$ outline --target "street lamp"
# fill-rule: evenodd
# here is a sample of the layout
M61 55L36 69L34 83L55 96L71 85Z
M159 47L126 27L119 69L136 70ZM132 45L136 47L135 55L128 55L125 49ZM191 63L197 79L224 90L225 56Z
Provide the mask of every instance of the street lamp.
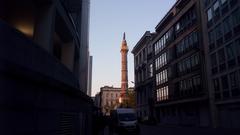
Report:
M121 105L122 101L122 97L119 98L119 102Z

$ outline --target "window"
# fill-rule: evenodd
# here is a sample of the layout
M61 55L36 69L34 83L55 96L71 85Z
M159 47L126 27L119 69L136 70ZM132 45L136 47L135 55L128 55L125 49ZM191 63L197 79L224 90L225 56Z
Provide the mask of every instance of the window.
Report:
M213 6L214 12L218 10L219 8L219 1L216 1Z
M218 51L219 64L220 63L224 63L225 61L225 55L224 48L222 48L222 49Z
M232 27L231 28L232 24L231 26L231 20L230 19L232 18L228 17L223 21L224 30L224 34L226 34L230 32Z
M179 90L182 91L190 90L195 89L199 87L201 82L200 81L200 76L194 76L194 77L186 79L187 80L183 80L178 83Z
M227 58L230 60L235 58L235 54L234 47L233 43L232 43L226 47L227 53Z
M187 61L185 61L186 63L187 70L191 69L190 59L189 58L185 60Z
M164 86L166 87L163 87L159 89L157 89L157 101L164 101L169 99L169 93L168 95L169 91L168 93L169 89L168 91L168 86Z
M221 38L223 34L222 31L221 25L220 23L217 27L216 25L215 31L216 39L217 39Z
M240 39L239 39L238 40L237 39L235 43L236 53L239 57L240 55Z
M166 47L166 43L170 41L171 38L172 40L172 28L162 36L154 45L155 47L154 46L155 50L155 54L157 54L158 53Z
M193 46L197 45L198 41L197 32L194 32L190 34L183 39L176 45L176 49L177 55L181 55L182 53L186 51L190 48L195 47Z
M215 53L210 56L211 58L211 66L212 68L216 66L217 66L217 62L216 53Z
M208 21L211 21L213 17L212 9L210 7L207 12L208 17Z
M199 60L199 53L196 54L191 57L191 63L192 67L193 67L199 64L200 63Z
M219 19L220 15L219 4L220 6L219 1L216 1L213 6L214 14L215 19Z
M189 37L189 45L192 46L193 46L193 42L194 44L193 39L193 34L190 34Z
M193 78L194 86L200 86L201 82L200 80L200 76L196 76Z
M210 0L204 0L204 5L206 8L209 4Z
M237 72L234 72L230 74L230 82L231 88L236 88L238 84L237 77L238 73L237 75Z
M221 0L222 5L223 5L227 3L227 0Z
M150 64L149 67L149 77L152 77L153 75L153 64Z
M164 83L168 81L168 73L166 69L161 72L157 74L156 75L156 84L159 85Z
M183 60L178 63L177 62L178 69L178 73L182 73L187 71L189 70L191 71L193 67L197 66L197 64L198 66L200 62L200 58L199 53L195 53L197 54L194 54L190 57L187 58Z
M229 88L228 81L228 76L226 75L224 76L222 76L221 79L222 86L223 90L225 90Z
M214 34L215 34L213 30L209 32L209 41L210 45L214 43L215 42L215 38Z
M180 22L178 22L175 27L175 30L178 32L180 29Z
M240 9L238 9L234 11L232 15L233 22L234 26L236 26L240 24Z
M167 56L166 52L164 53L158 57L155 61L156 69L157 70L166 65L167 63Z
M219 92L220 91L220 87L218 78L214 79L213 80L213 84L214 90L215 92Z
M194 43L198 43L198 34L199 33L195 32L193 34Z

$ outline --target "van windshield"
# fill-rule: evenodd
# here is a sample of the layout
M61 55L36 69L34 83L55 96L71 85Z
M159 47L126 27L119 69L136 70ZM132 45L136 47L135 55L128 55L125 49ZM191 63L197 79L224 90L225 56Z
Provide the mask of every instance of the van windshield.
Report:
M134 113L121 113L119 114L118 114L120 122L121 121L132 121L136 120L136 117Z

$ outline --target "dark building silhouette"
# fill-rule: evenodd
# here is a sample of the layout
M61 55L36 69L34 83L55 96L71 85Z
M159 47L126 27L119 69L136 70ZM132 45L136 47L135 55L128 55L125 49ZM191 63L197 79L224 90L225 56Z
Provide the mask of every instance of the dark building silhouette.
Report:
M134 55L134 65L135 83L136 101L136 108L137 114L142 120L146 119L146 120L150 118L152 116L153 118L154 113L153 109L154 91L153 93L154 85L154 79L153 70L154 60L153 55L154 57L153 47L151 42L154 37L155 33L150 33L150 31L146 31L142 37L132 50L132 52Z
M88 58L88 38L89 0L57 0L2 0L0 3L0 93L0 104L1 108L0 119L0 134L8 135L17 134L48 134L55 135L72 134L76 135L81 134L91 134L92 109L93 103L90 97L86 95L87 88Z

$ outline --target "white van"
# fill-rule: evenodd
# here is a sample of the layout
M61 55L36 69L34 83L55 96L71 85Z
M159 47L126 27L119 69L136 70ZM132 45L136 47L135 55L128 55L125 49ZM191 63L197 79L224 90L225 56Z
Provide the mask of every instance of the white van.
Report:
M111 121L110 128L113 128L111 129L120 133L127 132L134 133L138 134L139 132L139 127L136 116L135 110L130 108L119 108L117 109L112 111L110 117L111 117Z

